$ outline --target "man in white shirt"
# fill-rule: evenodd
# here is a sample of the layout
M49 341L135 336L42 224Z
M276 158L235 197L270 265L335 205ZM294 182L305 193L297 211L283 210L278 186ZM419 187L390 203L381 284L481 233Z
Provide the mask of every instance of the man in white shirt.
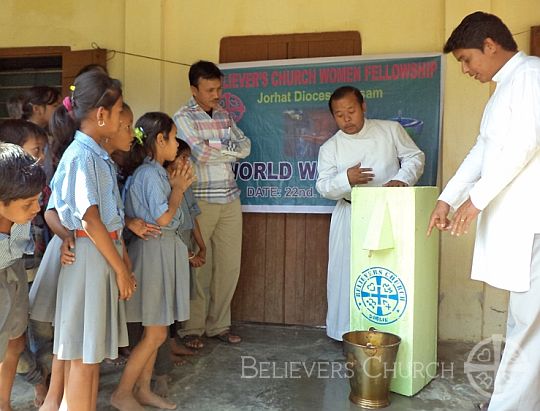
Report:
M461 65L463 72L483 83L494 81L498 84L485 108L477 141L441 195L430 218L428 235L434 227L457 236L465 234L473 221L478 218L471 277L510 292L506 338L506 346L495 381L494 391L490 403L481 405L481 409L496 410L540 410L540 392L537 385L540 379L540 239L540 192L538 185L540 170L540 59L520 53L510 31L497 16L481 12L475 12L465 18L453 32L443 48L445 53L451 52ZM448 216L451 209L455 211L451 220Z
M316 183L317 190L323 197L338 201L332 213L329 241L329 254L327 288L328 309L326 323L328 336L341 342L343 334L349 331L350 321L350 293L351 191L355 185L397 187L413 186L422 174L424 166L424 153L420 151L400 124L393 121L365 119L366 104L360 91L352 86L343 86L334 91L329 101L329 108L340 130L320 147L318 162L318 170L319 176Z

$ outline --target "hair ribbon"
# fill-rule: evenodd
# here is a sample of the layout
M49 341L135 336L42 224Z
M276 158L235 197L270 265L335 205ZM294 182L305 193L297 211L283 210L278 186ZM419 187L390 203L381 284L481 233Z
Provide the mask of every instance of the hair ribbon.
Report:
M68 112L68 113L72 113L73 109L73 107L71 97L67 96L63 99L62 103L64 107L65 107Z
M145 135L144 131L142 127L136 127L134 130L134 138L137 142L138 144L142 146L144 144L143 141Z

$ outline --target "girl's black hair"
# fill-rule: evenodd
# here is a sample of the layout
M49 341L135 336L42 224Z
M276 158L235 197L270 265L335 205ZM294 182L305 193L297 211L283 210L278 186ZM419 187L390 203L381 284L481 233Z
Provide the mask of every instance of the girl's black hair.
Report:
M74 89L71 98L72 111L68 111L63 104L56 109L50 121L49 128L54 137L52 147L52 151L56 164L65 150L73 140L74 135L76 131L80 126L82 120L86 118L91 110L101 107L110 110L117 101L122 95L122 90L120 81L109 77L108 75L100 71L94 70L83 73L74 80Z
M96 63L92 63L82 67L79 71L76 76L77 77L84 73L91 71L98 71L103 72L103 73L108 75L109 74L107 70L103 65Z
M48 140L48 136L44 129L33 123L32 122L20 119L9 119L0 123L0 141L15 144L21 146L25 144L30 137L42 138L46 143Z
M187 142L181 139L178 139L177 137L178 146L177 153L177 157L180 156L181 153L185 151L190 151L191 153L191 148Z
M130 154L130 159L128 168L133 171L141 164L146 156L154 159L156 152L156 144L157 136L161 133L166 141L174 125L173 120L166 114L162 112L149 112L140 117L135 124L135 133L142 133L142 146L135 138Z
M191 149L187 142L178 138L176 138L178 145L176 156L176 158L180 157L180 156L183 152L187 151L191 154ZM167 168L174 162L170 161L165 161L163 165L164 168Z
M42 106L54 104L59 100L60 94L57 89L47 86L35 86L25 91L21 96L21 119L28 120L33 116L33 106Z
M119 183L119 187L122 187L127 177L132 174L134 170L131 169L130 160L130 151L124 151L116 150L111 153L111 157L117 166L117 178ZM121 116L127 113L133 115L133 113L130 106L124 101L122 107L122 111Z
M22 95L14 95L16 96L11 96L6 103L7 113L8 111L8 116L13 119L21 119L22 117L22 107L24 99Z
M4 205L8 206L11 201L29 198L37 195L43 190L46 180L46 175L42 168L31 155L27 154L20 146L9 143L0 143L0 200Z

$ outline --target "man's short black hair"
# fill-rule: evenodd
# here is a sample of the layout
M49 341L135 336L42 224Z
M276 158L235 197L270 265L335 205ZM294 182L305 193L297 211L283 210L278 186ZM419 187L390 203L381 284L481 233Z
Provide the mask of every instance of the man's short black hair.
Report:
M457 49L478 49L483 51L485 38L490 38L504 49L508 51L517 51L517 45L510 31L500 18L492 14L478 11L465 17L457 27L453 31L443 48L444 53L450 53Z
M194 86L197 87L201 78L206 80L217 79L221 79L223 76L223 74L219 68L214 63L207 61L201 60L191 65L188 76L189 78L190 86Z
M45 185L46 179L45 173L42 168L31 155L27 154L20 146L9 143L0 143L0 201L7 206L11 201L33 197L40 193L43 189Z
M345 97L346 95L353 94L361 106L363 104L364 98L359 89L355 87L351 86L342 86L335 90L332 94L328 102L330 111L333 114L332 102L340 99Z

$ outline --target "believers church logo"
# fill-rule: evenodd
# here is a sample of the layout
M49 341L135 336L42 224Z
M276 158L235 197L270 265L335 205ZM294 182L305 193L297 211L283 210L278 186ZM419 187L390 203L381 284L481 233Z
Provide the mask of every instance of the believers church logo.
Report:
M242 118L245 113L246 108L242 100L236 95L229 92L225 92L227 93L223 93L222 98L220 104L231 116L235 123L238 123Z
M371 267L362 272L358 277L355 283L354 290L354 299L356 306L363 316L370 321L379 324L389 324L398 320L403 314L406 308L407 302L407 295L405 286L399 277L391 271L382 267Z

